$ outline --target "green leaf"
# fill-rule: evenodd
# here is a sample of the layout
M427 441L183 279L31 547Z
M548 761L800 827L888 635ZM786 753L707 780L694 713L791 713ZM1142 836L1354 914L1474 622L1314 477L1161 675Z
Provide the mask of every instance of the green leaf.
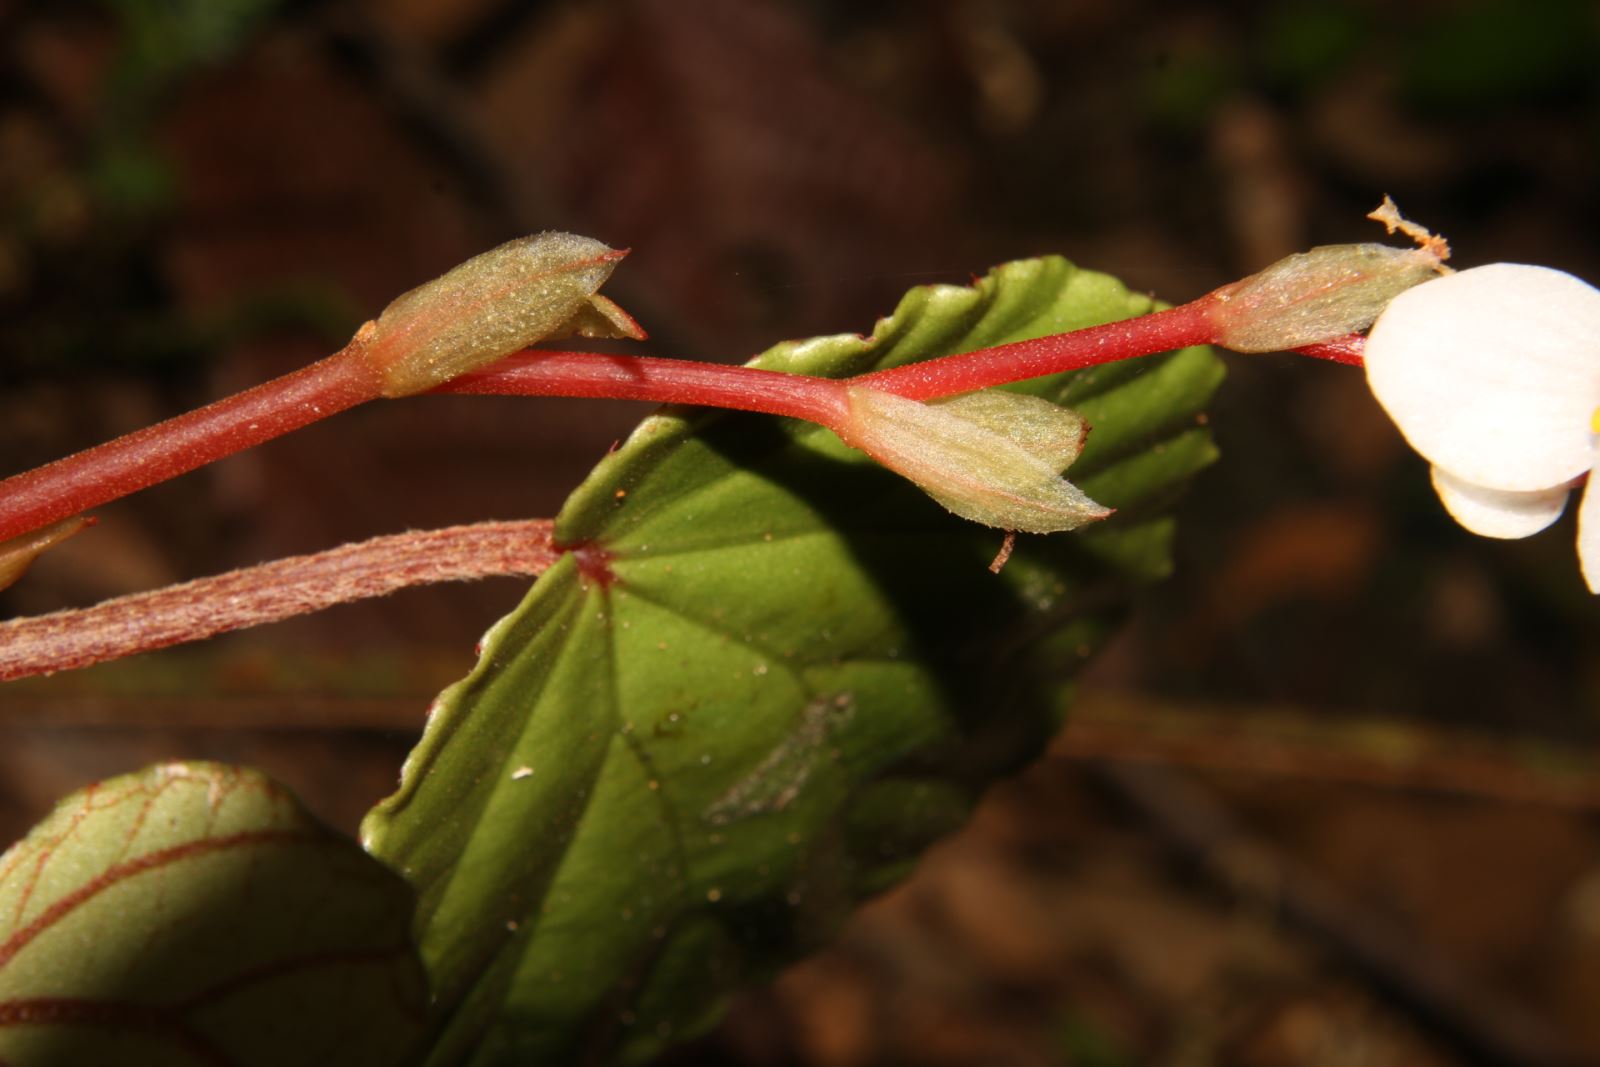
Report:
M1070 477L1119 514L1088 532L1024 540L999 578L986 569L1001 540L995 531L956 519L919 491L808 423L676 410L650 418L571 497L558 520L558 539L572 550L485 639L477 669L439 697L397 792L368 817L365 842L419 887L419 935L439 1000L434 1064L637 1062L714 1020L719 996L738 982L762 975L830 935L857 900L905 875L926 843L958 826L982 785L1035 754L1059 723L1066 681L1111 624L1132 584L1165 573L1173 524L1164 511L1179 484L1213 457L1197 416L1222 373L1207 349L1192 350L1026 385L1028 391L1077 406L1095 427ZM1005 265L972 287L919 287L868 337L836 336L780 345L754 361L765 368L838 376L1140 314L1153 305L1113 279L1049 258Z
M421 967L409 937L413 894L394 874L312 819L289 794L256 772L203 763L173 763L93 785L71 796L0 859L0 1063L39 1067L113 1063L129 1067L220 1064L274 1067L285 1064L389 1065L410 1062L421 1034L426 1000Z

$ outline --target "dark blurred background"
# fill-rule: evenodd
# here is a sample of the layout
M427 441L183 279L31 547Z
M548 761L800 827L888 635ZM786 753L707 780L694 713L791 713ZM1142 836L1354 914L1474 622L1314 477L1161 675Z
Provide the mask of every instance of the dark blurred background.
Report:
M1181 301L1306 246L1380 237L1363 215L1385 194L1453 242L1458 266L1503 260L1550 264L1600 282L1600 5L1588 0L1249 3L767 0L0 0L0 471L11 474L326 355L395 294L504 239L543 228L573 229L634 250L607 290L646 322L652 353L738 360L783 338L866 329L912 284L965 279L1004 259L1051 252ZM741 998L724 1028L676 1056L680 1063L872 1065L1575 1063L1600 1057L1600 668L1593 656L1600 610L1577 576L1572 518L1523 543L1484 542L1454 528L1356 371L1285 356L1236 357L1211 418L1224 455L1183 504L1179 566L1090 671L1072 721L1044 761L992 793L969 830L931 854L914 881L865 910L837 947ZM164 757L208 757L262 765L347 831L391 785L432 693L468 668L474 641L526 586L502 580L409 593L184 649L0 690L0 830L13 839L69 789ZM100 511L101 525L48 555L0 603L6 615L43 612L390 531L547 514L644 409L624 404L431 398L371 406Z

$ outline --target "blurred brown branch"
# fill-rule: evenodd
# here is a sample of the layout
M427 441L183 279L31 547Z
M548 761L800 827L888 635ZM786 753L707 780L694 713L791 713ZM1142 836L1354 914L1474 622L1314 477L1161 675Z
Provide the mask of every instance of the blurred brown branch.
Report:
M1509 803L1524 803L1586 811L1600 809L1600 756L1570 745L1528 737L1502 736L1422 722L1280 708L1188 704L1151 698L1138 693L1085 689L1050 751L1056 756L1074 760L1135 762L1249 773L1285 778L1439 792Z

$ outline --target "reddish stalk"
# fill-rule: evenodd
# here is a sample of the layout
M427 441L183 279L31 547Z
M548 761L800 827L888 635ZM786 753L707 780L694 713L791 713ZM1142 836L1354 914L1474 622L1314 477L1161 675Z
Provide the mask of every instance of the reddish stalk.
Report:
M1012 343L870 373L851 380L851 384L879 389L912 399L925 400L1215 341L1218 330L1210 315L1214 301L1208 296L1175 308L1066 333Z
M662 358L609 355L580 352L532 350L514 354L484 369L464 374L432 390L437 393L582 397L636 400L715 407L794 417L825 424L837 423L846 413L848 404L841 381L750 368Z
M0 543L292 431L382 394L381 377L354 344L300 371L0 482ZM526 351L455 379L433 391L469 394L581 396L709 406L795 417L836 426L847 414L846 382L748 368L671 359L574 352ZM997 346L867 374L847 382L924 400L1214 341L1213 299L1207 296L1177 308L1068 333ZM1361 337L1300 349L1306 355L1360 364Z
M0 481L0 542L171 478L302 427L377 396L382 383L362 359L353 358L350 346L308 367L119 438Z
M354 344L318 363L196 410L0 482L0 543L297 429L379 395L383 382ZM749 368L670 359L575 352L527 351L454 379L434 391L469 394L581 396L709 406L795 417L836 426L848 411L844 382ZM929 399L1214 341L1210 297L1169 310L1072 332L987 348L859 376L848 381L915 399ZM1359 364L1360 337L1301 349L1305 354Z
M1364 366L1364 349L1366 339L1364 335L1354 334L1347 337L1324 343L1303 346L1294 350L1299 354L1357 367Z
M601 397L717 407L797 417L826 425L835 424L845 413L844 382L750 368L670 359L537 350L518 353L481 370L470 372L432 390L441 393ZM1081 330L987 348L871 373L846 380L850 386L867 386L921 401L1213 341L1216 332L1204 298L1178 308Z
M313 554L285 559L109 601L94 606L0 623L0 681L73 669L315 611L354 600L384 595L414 585L492 577L539 575L562 555L552 544L552 524L548 519L484 523L380 537Z

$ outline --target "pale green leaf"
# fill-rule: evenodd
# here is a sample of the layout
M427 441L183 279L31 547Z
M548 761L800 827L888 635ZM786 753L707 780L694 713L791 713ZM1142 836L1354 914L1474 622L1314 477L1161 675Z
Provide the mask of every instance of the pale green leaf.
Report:
M421 968L409 936L413 894L394 874L312 819L289 794L257 772L201 763L173 763L97 784L67 798L24 839L0 857L0 1063L44 1067L113 1064L125 1067L333 1065L364 1067L410 1063L422 1032L426 998Z

